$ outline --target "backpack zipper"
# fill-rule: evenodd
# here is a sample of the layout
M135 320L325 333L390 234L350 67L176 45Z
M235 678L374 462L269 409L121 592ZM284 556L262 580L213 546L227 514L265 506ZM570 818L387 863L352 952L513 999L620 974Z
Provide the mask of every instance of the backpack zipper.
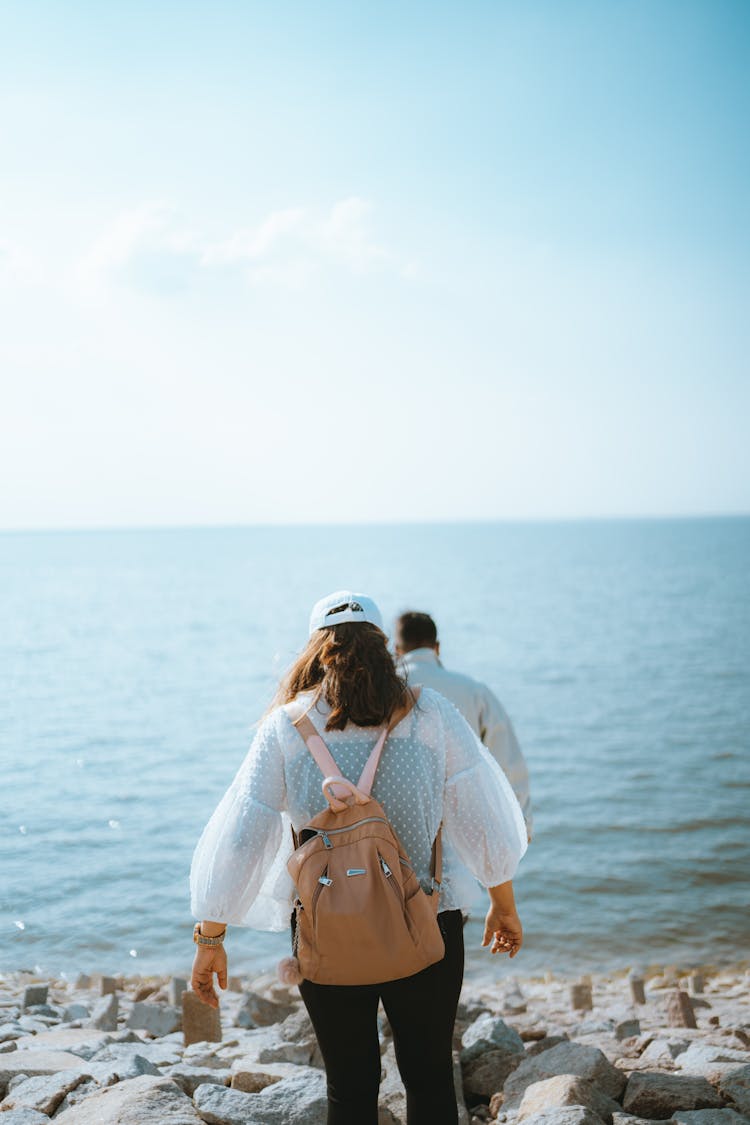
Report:
M326 849L331 849L333 846L328 836L350 831L359 826L366 823L375 822L388 823L384 818L376 816L370 816L362 819L349 826L325 830L315 830L317 836L321 838Z
M319 897L325 887L332 885L332 880L328 878L328 866L326 866L315 887L311 902L311 919L313 927L315 927L316 915L316 909Z
M397 882L393 877L393 873L391 869L380 853L378 852L378 859L385 878L386 883L391 887L396 896L402 910L403 908L403 894Z

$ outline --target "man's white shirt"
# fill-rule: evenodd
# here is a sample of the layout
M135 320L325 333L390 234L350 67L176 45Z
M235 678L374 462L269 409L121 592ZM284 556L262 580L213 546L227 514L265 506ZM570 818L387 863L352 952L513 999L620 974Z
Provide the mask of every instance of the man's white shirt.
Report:
M530 801L528 769L510 719L501 703L486 685L466 675L448 670L440 662L436 651L428 646L408 652L399 659L399 669L411 685L422 684L439 692L453 703L463 715L505 773L514 791L522 810L529 838L533 832L533 818Z

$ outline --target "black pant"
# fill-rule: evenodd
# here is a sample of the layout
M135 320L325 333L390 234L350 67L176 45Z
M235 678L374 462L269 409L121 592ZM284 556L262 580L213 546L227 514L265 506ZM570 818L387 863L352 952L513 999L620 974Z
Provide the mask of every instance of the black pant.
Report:
M392 1029L397 1064L406 1090L408 1125L457 1125L456 1095L453 1081L452 1042L455 1017L462 984L464 963L463 920L461 910L448 910L437 915L446 948L444 959L409 977L377 985L320 985L305 979L299 987L318 1040L326 1067L328 1102L328 1125L377 1125L381 1062L377 1023L378 1002L381 998Z

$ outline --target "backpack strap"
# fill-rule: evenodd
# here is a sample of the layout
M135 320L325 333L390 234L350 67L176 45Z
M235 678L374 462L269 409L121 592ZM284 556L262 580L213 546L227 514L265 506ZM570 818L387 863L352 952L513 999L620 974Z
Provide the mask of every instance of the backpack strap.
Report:
M345 781L323 738L320 737L306 710L295 718L295 703L286 705L287 712L295 727L307 746L308 750L324 776L324 793L334 811L341 811L346 807L343 802L344 798L350 796L351 790L349 782L345 790L342 785L336 786L335 780Z
M292 722L303 739L308 749L322 773L324 777L333 776L340 776L340 770L332 756L328 747L317 731L308 714L305 713Z
M442 883L442 841L441 837L442 829L442 822L433 842L430 869L432 886L431 893L435 895L436 905Z
M357 786L359 790L369 796L371 792L374 779L386 739L391 732L408 714L419 698L421 687L417 687L408 690L406 703L396 710L381 733L365 765Z
M287 705L287 712L327 782L332 779L342 778L341 772L324 740L317 731L307 711L294 718L294 704ZM397 709L381 732L364 768L356 789L363 795L369 797L384 745L389 734L408 714L418 699L421 688L417 686L408 690L406 703ZM341 799L352 791L348 782L349 793L343 794L337 791L334 784L327 786L334 797Z

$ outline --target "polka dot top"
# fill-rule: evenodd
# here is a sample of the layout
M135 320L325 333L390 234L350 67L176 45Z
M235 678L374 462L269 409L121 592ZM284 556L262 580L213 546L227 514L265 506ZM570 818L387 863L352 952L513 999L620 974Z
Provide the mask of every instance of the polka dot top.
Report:
M425 890L429 890L432 843L443 822L443 878L439 910L467 907L475 897L476 879L487 888L512 879L528 844L522 810L506 776L455 706L433 689L423 688L417 704L387 737L371 793L384 808ZM290 825L299 830L327 806L321 790L322 774L284 708L279 706L260 725L246 757L202 833L194 853L190 873L191 907L193 917L268 930L287 928L295 889L285 867L293 849ZM321 699L308 713L343 775L356 783L382 728L349 725L342 731L324 729L330 707ZM313 702L314 692L300 694L297 701L306 707Z

